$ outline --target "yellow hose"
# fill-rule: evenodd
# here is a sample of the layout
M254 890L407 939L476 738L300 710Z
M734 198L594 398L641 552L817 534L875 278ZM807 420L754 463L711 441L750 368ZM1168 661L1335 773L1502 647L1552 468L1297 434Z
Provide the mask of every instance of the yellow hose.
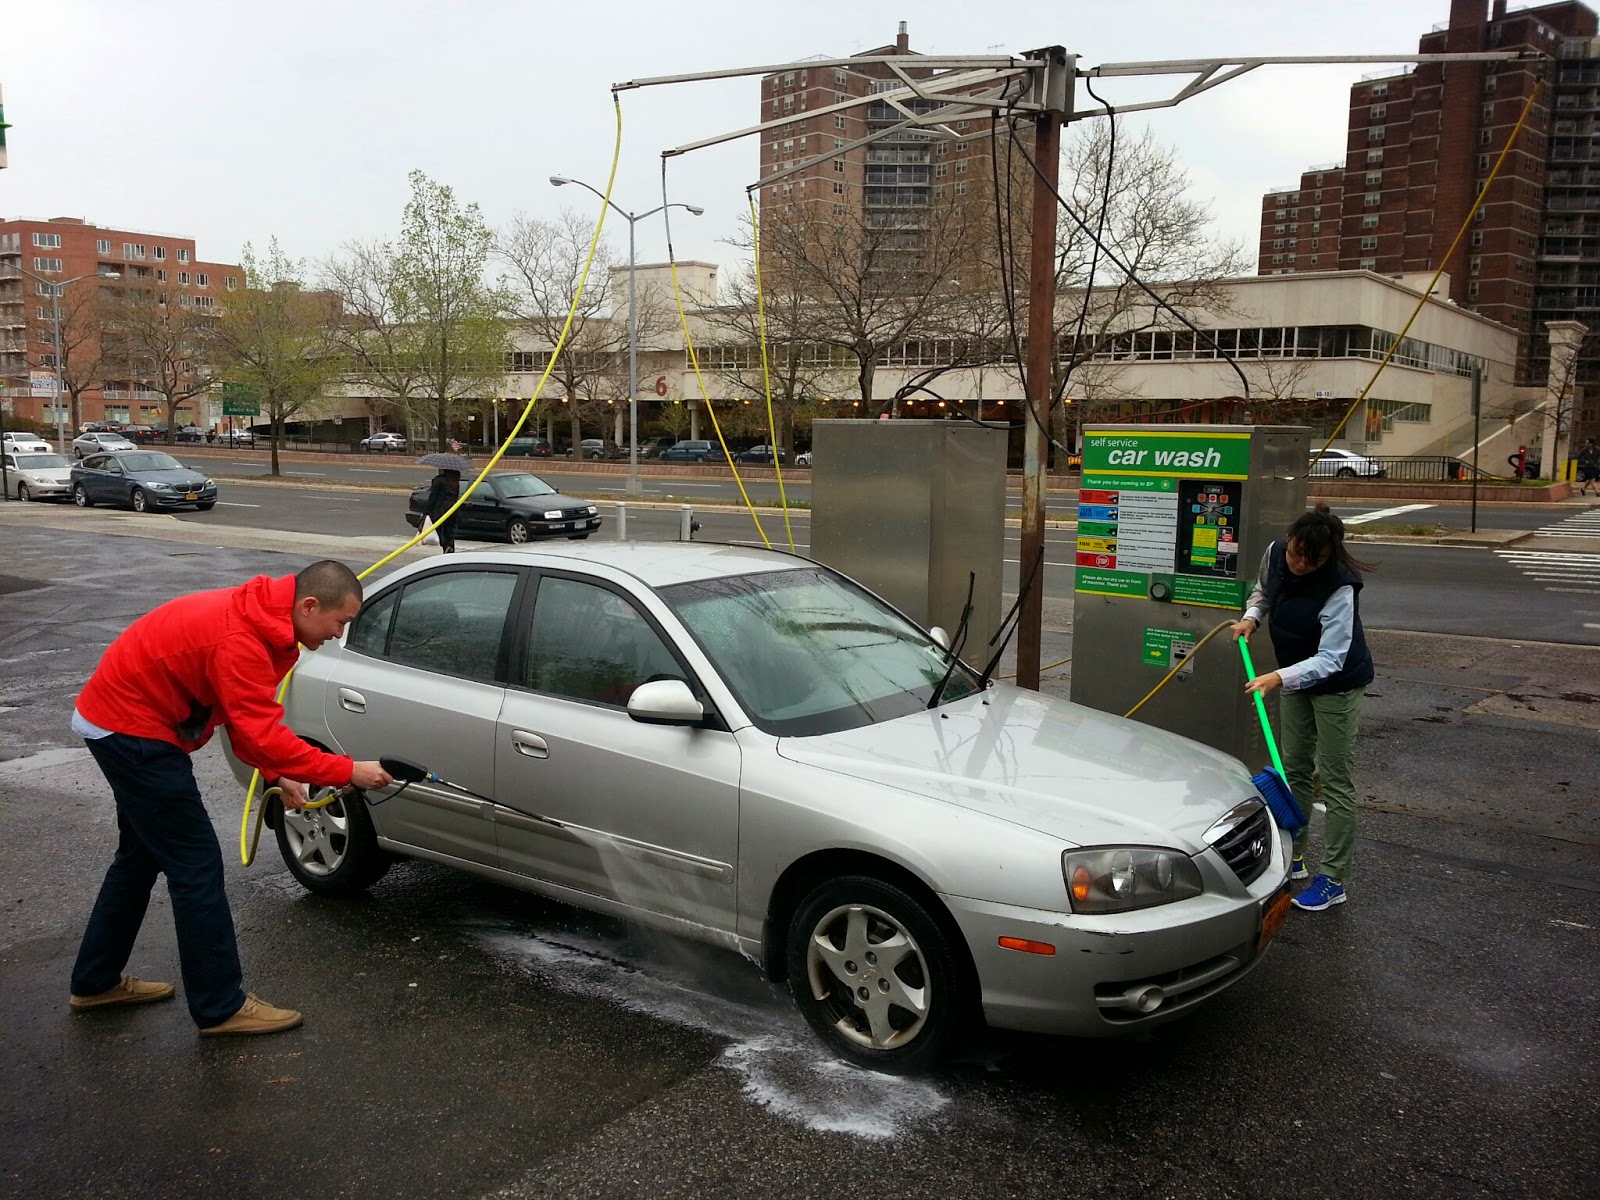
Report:
M796 551L781 464L778 453L772 404L772 395L761 270L760 231L753 191L747 191L751 220L754 280L757 304L758 332L769 433L768 445L771 449L785 525L785 531L791 553Z
M466 502L474 488L483 481L504 455L512 440L517 437L538 402L568 339L600 242L620 159L622 140L622 120L619 100L614 92L615 134L613 156L600 212L583 269L563 327L536 388L516 421L483 468L439 520L447 520ZM256 839L250 839L250 815L257 787L262 782L260 772L255 770L247 790L240 832L240 852L243 865L248 866L254 862L266 800L275 789L263 793L255 827ZM365 580L374 572L422 542L427 532L420 529L415 536L358 573L358 579ZM277 699L281 706L294 672L292 667L278 690ZM335 797L331 795L321 802L307 807L323 807Z
M1221 622L1204 635L1196 644L1188 656L1170 669L1164 677L1136 704L1123 717L1130 718L1167 685L1200 650L1218 633L1231 627L1235 623L1231 620Z

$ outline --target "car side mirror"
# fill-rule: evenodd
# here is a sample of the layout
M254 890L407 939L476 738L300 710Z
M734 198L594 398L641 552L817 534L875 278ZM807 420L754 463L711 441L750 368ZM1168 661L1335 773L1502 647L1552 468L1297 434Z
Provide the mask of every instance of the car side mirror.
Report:
M641 684L634 691L627 704L627 710L631 718L642 723L662 725L696 725L706 720L704 707L684 681L677 679L662 679Z
M928 631L931 638L936 643L943 649L947 651L951 648L951 640L947 631L943 627L935 626Z

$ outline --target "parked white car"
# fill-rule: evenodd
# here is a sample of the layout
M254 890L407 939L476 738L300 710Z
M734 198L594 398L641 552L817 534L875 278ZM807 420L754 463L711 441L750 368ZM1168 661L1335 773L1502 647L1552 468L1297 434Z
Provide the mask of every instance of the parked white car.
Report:
M359 445L362 450L372 452L405 452L407 448L407 442L404 436L397 433L387 432L378 432L360 441Z
M47 446L41 451L12 449L12 443L7 441L4 456L7 473L7 486L9 493L21 501L55 498L66 499L70 493L70 463L67 458L56 453Z
M797 454L794 461L795 466L809 468L812 464L812 452L809 450Z
M35 434L15 431L7 431L0 440L0 447L6 453L54 453L54 447Z
M1351 477L1381 478L1386 475L1386 469L1380 462L1344 449L1328 448L1307 473L1310 478Z
M91 455L108 452L118 452L137 449L135 443L117 433L99 432L92 432L81 435L72 442L73 455L80 460Z

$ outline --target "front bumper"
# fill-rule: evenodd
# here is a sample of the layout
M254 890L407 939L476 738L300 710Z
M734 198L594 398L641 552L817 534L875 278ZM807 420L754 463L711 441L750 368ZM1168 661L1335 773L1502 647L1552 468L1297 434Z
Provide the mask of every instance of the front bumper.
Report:
M208 504L215 503L218 493L216 487L200 489L193 493L183 492L166 492L146 491L154 508L185 508L200 504Z
M985 1018L993 1027L1067 1036L1110 1036L1170 1020L1243 978L1260 960L1266 947L1259 945L1265 911L1287 884L1289 840L1281 831L1273 862L1247 889L1207 855L1200 860L1208 891L1193 899L1116 916L1084 916L940 895L965 935L980 981ZM1001 936L1054 945L1053 956L1021 952L999 946Z
M13 489L20 483L25 483L31 495L35 498L58 497L65 498L70 496L71 486L69 482L50 483L45 481L17 480L13 478Z

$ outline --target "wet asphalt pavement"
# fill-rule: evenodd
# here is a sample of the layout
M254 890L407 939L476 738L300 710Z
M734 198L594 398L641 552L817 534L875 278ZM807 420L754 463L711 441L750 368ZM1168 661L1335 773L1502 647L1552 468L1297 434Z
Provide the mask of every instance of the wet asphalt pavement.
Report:
M295 569L304 556L81 533L0 528L0 1194L33 1197L113 1195L179 1197L785 1196L1590 1197L1600 1174L1600 793L1597 788L1600 650L1392 631L1373 635L1380 671L1365 707L1358 776L1366 796L1351 903L1322 914L1297 914L1254 974L1183 1020L1133 1040L1088 1042L985 1033L929 1078L896 1080L845 1067L824 1054L787 1001L736 956L615 923L426 864L397 865L361 902L319 901L294 885L270 843L248 870L237 858L240 793L213 747L196 764L222 845L249 988L307 1013L304 1029L264 1039L199 1040L180 1002L73 1017L66 1008L67 976L91 898L114 844L113 803L90 758L65 727L72 700L103 646L135 616L177 593ZM158 889L130 970L147 978L178 980L169 905ZM1060 610L1046 650L1071 648Z

